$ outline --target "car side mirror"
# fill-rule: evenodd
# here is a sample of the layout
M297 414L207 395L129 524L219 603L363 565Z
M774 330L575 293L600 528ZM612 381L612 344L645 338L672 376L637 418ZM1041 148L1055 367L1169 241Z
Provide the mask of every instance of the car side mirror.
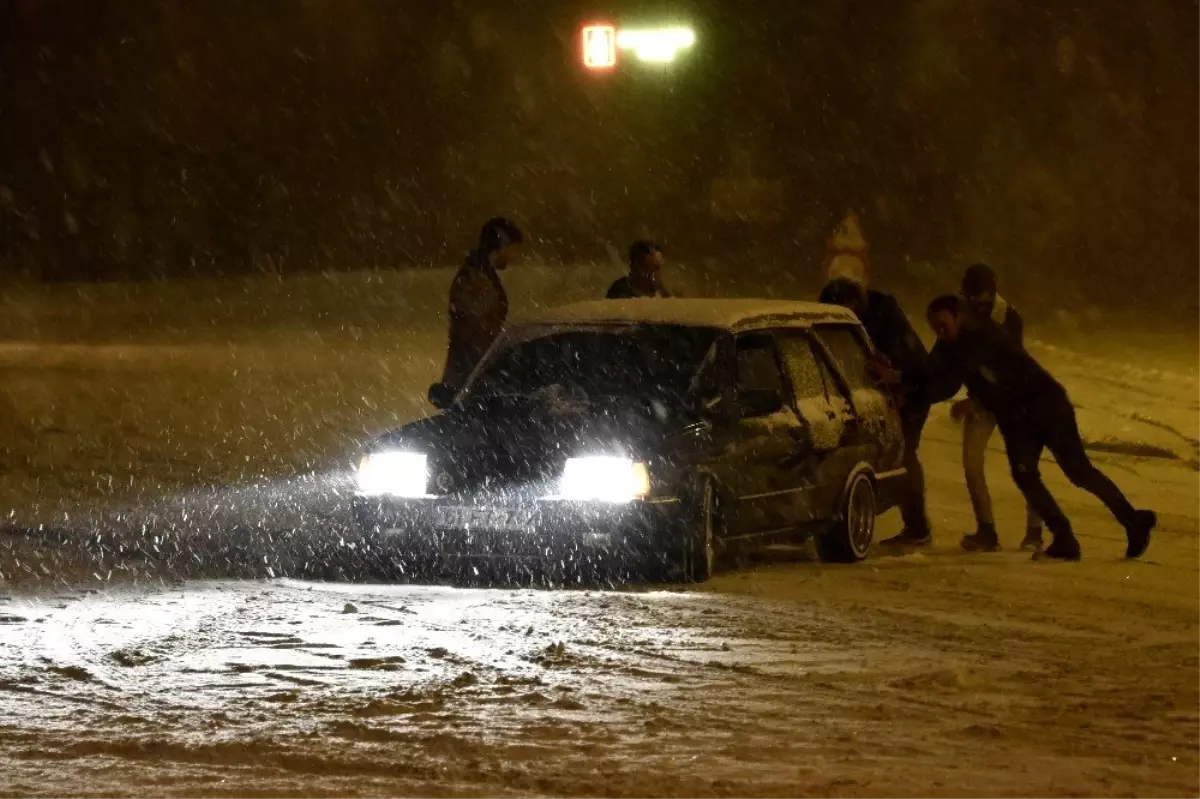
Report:
M841 443L828 437L815 437L811 427L807 422L798 426L789 428L789 434L800 452L822 455L837 450Z
M738 407L742 418L756 417L769 415L782 409L783 405L782 393L776 389L744 389L738 391Z
M434 407L440 410L446 410L452 405L455 398L455 392L443 383L436 383L430 386L428 393L428 400Z

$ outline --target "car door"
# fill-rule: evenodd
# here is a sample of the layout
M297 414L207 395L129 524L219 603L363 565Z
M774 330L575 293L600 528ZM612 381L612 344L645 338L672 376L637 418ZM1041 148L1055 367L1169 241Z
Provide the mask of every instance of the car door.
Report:
M781 349L795 404L796 413L804 429L804 435L798 436L786 469L787 480L801 489L793 495L794 512L803 522L813 523L825 521L836 511L846 480L862 456L857 446L859 442L858 421L849 400L848 393L835 376L821 349L815 346L807 330L795 330L781 340Z
M903 439L898 408L890 393L884 390L869 374L868 365L872 349L865 332L858 326L846 324L816 325L813 329L814 337L843 382L858 421L862 443L869 452L868 461L878 473L886 472L900 467L903 450Z
M733 501L726 518L729 539L748 538L790 529L794 524L792 493L797 489L788 483L781 466L794 450L794 437L801 426L790 399L775 338L769 330L738 334L734 343L734 394L735 418L720 465L720 476Z

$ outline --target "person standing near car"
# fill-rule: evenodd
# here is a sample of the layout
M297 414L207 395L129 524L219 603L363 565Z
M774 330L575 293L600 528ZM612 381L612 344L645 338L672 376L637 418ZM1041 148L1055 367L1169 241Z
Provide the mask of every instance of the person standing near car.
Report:
M996 427L996 417L984 408L971 394L967 398L953 403L951 410L951 418L963 422L963 464L966 483L977 523L976 532L963 536L962 547L969 551L994 551L1000 548L984 466L987 447ZM968 267L963 277L961 293L970 311L981 318L990 319L1009 335L1018 346L1023 346L1023 320L1017 309L998 294L996 274L987 264L977 263ZM1041 549L1043 542L1041 521L1030 504L1026 503L1026 532L1019 549Z
M487 221L481 231L477 247L471 251L457 273L451 286L449 302L449 337L447 357L441 381L430 387L429 401L439 408L446 408L451 404L482 357L503 329L509 309L508 297L499 275L515 258L524 237L517 225L504 217L496 217Z
M663 251L658 244L647 240L638 240L629 248L629 274L613 282L606 295L606 299L624 299L644 297L653 297L668 298L673 295L661 283L661 272L665 262Z
M1023 496L1043 520L1053 536L1050 545L1033 556L1063 560L1079 560L1081 547L1067 518L1042 481L1039 466L1042 450L1049 449L1069 481L1099 498L1124 528L1127 536L1126 558L1138 558L1145 552L1158 518L1153 511L1135 509L1116 485L1090 462L1079 432L1075 412L1064 388L992 319L970 313L959 296L947 295L936 298L928 307L927 318L938 339L930 358L933 368L923 377L927 401L933 403L951 399L965 382L975 402L994 416L1004 439L1013 477Z
M830 281L821 292L819 302L843 306L854 312L862 323L876 350L887 362L887 366L903 376L898 388L897 396L904 440L903 464L907 472L905 495L900 507L904 527L901 532L880 543L886 547L926 546L932 543L931 525L927 516L924 473L918 454L922 433L930 410L921 382L928 368L928 352L895 298L881 291L866 288L854 278L842 277Z

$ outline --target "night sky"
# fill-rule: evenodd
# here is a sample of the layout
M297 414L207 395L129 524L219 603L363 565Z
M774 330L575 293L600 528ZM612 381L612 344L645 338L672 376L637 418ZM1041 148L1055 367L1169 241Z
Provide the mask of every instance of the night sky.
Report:
M606 257L605 248L647 233L663 240L678 259L755 265L764 280L775 270L816 270L829 229L851 207L863 217L877 270L916 277L984 258L1028 291L1042 286L1112 300L1130 297L1196 303L1198 248L1197 4L1184 0L1053 2L917 0L585 4L544 0L402 4L380 0L269 0L245 4L156 0L25 0L0 5L0 266L8 277L88 280L396 267L455 262L484 217L508 213L528 228L535 257L561 263ZM626 24L687 23L699 34L696 46L668 69L626 61L613 75L588 74L579 64L578 26L600 18ZM746 189L740 211L713 201L730 184Z

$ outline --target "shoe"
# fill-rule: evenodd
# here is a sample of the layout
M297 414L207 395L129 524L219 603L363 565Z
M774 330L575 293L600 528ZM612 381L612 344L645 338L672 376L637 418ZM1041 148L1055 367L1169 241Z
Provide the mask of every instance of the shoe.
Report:
M1126 528L1126 532L1128 540L1126 555L1126 559L1136 559L1145 553L1149 544L1151 531L1157 526L1157 516L1153 511L1145 510L1136 511L1133 518Z
M932 541L931 531L927 530L920 533L911 531L906 527L897 534L881 542L879 546L888 548L921 547L931 545Z
M1078 540L1070 533L1055 535L1050 545L1043 550L1035 551L1032 558L1036 561L1045 560L1076 561L1081 560L1081 550Z
M965 535L961 541L961 545L964 550L970 552L994 552L999 550L1000 546L997 533L993 524L981 524L977 532Z
M1044 545L1042 528L1038 527L1028 528L1022 541L1019 547L1020 551L1039 551L1043 549Z

